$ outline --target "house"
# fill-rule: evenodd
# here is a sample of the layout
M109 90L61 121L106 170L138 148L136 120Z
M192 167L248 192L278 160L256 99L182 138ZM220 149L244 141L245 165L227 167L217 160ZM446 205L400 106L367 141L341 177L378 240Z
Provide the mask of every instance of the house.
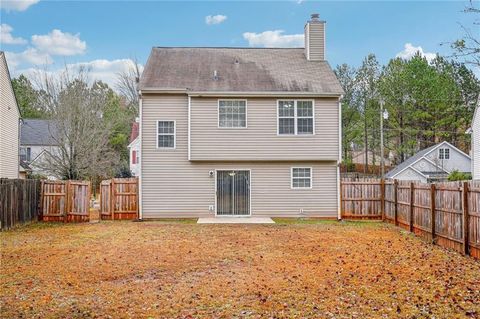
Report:
M4 52L0 50L0 178L19 178L19 140L20 112L11 82L11 79L7 63Z
M133 176L140 176L140 166L139 162L140 152L140 140L138 136L139 134L139 119L135 119L137 120L132 124L130 139L130 144L128 145L129 153L129 167L131 172Z
M449 174L453 171L457 170L461 172L471 173L471 158L466 154L448 142L445 141L427 148L420 151L403 162L387 173L385 177L394 179L405 180L420 181L425 183L446 180Z
M58 151L58 143L55 137L57 133L55 124L52 120L38 119L24 119L21 126L20 143L20 160L30 167L30 174L41 176L51 179L56 179L56 177L45 171L45 158L51 154Z
M471 142L472 148L471 152L472 160L472 178L475 180L480 180L480 96L475 110L471 128L472 144Z
M325 58L325 23L315 13L305 26L305 48L217 48L195 47L153 47L139 84L141 96L140 107L140 218L238 216L310 216L330 218L339 218L339 172L341 136L340 127L341 109L339 102L343 89Z

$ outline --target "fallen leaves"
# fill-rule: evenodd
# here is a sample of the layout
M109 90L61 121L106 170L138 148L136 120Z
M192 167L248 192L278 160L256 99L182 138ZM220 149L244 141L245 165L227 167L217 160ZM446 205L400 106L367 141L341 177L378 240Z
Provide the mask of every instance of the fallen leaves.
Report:
M402 235L394 228L383 224L367 225L346 223L270 225L205 225L150 222L104 222L97 224L66 225L47 227L32 226L0 234L2 242L2 271L0 275L1 318L211 318L443 318L477 318L480 312L480 262L423 242L417 238Z

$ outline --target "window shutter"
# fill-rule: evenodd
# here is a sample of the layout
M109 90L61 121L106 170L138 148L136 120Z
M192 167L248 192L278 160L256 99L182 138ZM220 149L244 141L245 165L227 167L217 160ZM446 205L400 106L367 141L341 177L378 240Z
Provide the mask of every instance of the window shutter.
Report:
M136 156L136 152L134 149L132 152L132 164L137 164L136 161L137 157Z

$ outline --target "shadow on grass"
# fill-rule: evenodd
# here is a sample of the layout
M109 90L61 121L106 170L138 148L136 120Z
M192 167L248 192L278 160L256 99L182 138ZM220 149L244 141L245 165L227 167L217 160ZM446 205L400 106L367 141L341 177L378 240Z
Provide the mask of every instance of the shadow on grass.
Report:
M375 227L382 223L379 221L370 221L364 220L358 221L354 221L340 220L342 221L334 220L329 220L317 218L272 218L276 224L281 225L309 224L316 225L321 225L344 226L361 226L363 227L367 226L371 226Z

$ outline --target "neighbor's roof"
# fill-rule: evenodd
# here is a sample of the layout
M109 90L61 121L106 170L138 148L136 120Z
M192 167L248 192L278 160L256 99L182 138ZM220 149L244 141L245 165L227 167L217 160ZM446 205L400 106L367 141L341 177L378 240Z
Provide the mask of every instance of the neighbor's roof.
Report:
M56 127L53 121L49 120L35 119L24 119L21 128L21 134L20 145L58 145L54 138L57 133Z
M129 141L130 143L132 142L138 137L139 133L139 123L137 122L133 122L132 124L130 137Z
M161 48L153 48L140 80L140 89L171 90L185 90L196 92L291 92L338 95L343 94L343 89L327 61L306 61L303 48L169 48ZM215 79L214 74L215 70L218 77Z
M404 169L408 167L421 158L437 147L440 144L436 144L436 145L431 146L420 151L415 154L407 159L403 162L398 165L393 169L388 172L385 176L388 178L391 178L397 174Z

